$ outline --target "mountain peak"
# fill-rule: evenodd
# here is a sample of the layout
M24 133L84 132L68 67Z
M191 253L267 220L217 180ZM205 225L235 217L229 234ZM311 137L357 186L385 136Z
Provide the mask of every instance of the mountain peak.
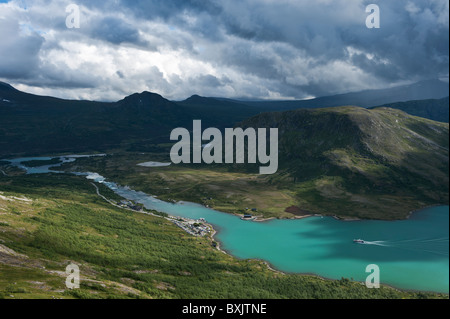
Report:
M223 104L223 102L215 98L205 97L195 94L190 97L182 102L182 103L189 104L196 104L203 105L201 104L215 105L219 105Z
M177 113L179 108L178 105L166 99L162 96L156 93L144 91L140 93L135 93L117 102L116 105L124 109L131 109L135 111L147 113L148 112L155 113L153 112L161 113L168 112Z
M17 90L9 84L4 82L1 82L0 80L0 89Z
M147 91L144 91L140 93L135 93L125 98L132 97L148 97L159 98L164 99L161 95L156 93Z
M147 91L144 91L140 93L135 93L126 97L118 102L120 104L131 104L140 105L140 106L164 102L165 103L170 102L159 94Z
M139 95L144 96L152 96L159 97L163 98L162 97L160 94L148 91L144 91L140 93L136 93Z

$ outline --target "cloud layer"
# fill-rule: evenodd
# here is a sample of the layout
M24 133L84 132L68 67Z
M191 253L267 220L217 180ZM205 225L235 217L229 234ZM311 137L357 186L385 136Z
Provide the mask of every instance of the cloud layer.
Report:
M0 79L31 92L78 99L117 100L129 94L146 90L155 92L172 99L184 99L191 95L281 99L290 98L298 99L389 86L431 78L448 77L449 63L449 5L447 0L377 0L320 0L316 1L302 0L164 0L69 1L63 0L14 0L0 4ZM366 29L366 6L374 1L379 5L381 13L381 29ZM66 25L66 7L73 2L81 8L81 28L69 30Z

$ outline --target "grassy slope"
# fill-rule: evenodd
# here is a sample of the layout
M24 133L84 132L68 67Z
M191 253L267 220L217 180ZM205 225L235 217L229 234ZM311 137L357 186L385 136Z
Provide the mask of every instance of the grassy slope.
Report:
M191 237L164 219L122 210L111 206L99 198L88 181L79 177L59 175L0 177L0 222L0 297L9 298L200 298L408 298L437 297L441 295L401 292L388 288L372 290L347 280L330 281L311 276L285 275L271 271L260 261L239 260L226 255L211 247L211 239ZM80 265L82 284L81 290L69 291L65 288L64 269L70 261ZM101 192L110 198L115 196L102 186Z
M448 148L449 138L448 124L441 123L408 115L402 111L385 108L371 110L355 107L341 107L332 109L302 110L281 113L263 114L244 123L245 126L262 127L278 127L280 132L280 173L270 178L273 184L289 183L288 175L294 180L291 189L297 193L299 203L307 210L332 213L340 216L389 219L405 218L409 211L428 205L448 203Z

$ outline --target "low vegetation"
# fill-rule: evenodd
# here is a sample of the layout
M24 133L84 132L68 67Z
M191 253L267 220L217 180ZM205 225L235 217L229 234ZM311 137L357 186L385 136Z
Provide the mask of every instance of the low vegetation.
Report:
M381 289L367 289L364 285L345 279L332 281L304 275L287 275L272 271L261 261L236 259L215 249L211 238L199 238L188 235L165 219L132 212L114 207L99 197L90 183L82 177L55 174L45 175L0 176L0 261L0 298L446 298L446 295L404 292L385 287ZM79 264L81 273L81 289L69 290L65 287L65 267L70 263ZM99 184L101 194L116 200L115 195Z

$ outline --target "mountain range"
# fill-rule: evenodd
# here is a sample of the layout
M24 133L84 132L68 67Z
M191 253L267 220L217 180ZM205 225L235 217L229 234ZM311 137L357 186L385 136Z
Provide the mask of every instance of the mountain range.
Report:
M367 108L397 102L405 102L413 100L439 99L449 96L449 88L448 83L436 79L421 81L413 84L400 86L384 89L368 90L315 98L307 100L281 101L239 101L243 104L257 106L258 108L274 110L275 107L279 110L289 110L301 108L319 108L349 105L354 105Z
M303 210L367 218L404 218L409 211L423 206L448 202L448 172L449 124L407 114L402 109L417 115L442 118L448 115L448 98L439 98L447 93L441 84L427 82L410 86L379 91L372 91L336 96L336 102L330 97L307 101L281 102L250 102L193 96L183 101L170 101L157 94L148 92L136 93L116 102L74 101L34 95L22 92L5 83L0 83L0 158L34 155L50 155L58 153L103 152L149 152L167 155L170 148L169 139L171 130L177 127L192 128L192 119L202 119L202 127L277 127L279 131L279 172L262 182L288 191ZM333 106L354 97L357 103L364 98L366 106L375 106L391 97L397 99L403 94L404 99L420 96L434 99L395 103L371 109L355 106ZM230 166L234 170L252 173L252 166ZM315 108L319 100L326 108ZM304 105L294 110L284 110Z
M241 121L264 112L281 111L300 108L312 108L345 105L373 106L418 98L440 98L448 95L448 86L444 82L433 80L395 88L351 93L302 101L243 101L202 97L195 95L183 101L170 101L157 94L148 92L136 93L116 102L104 102L69 100L31 94L19 91L8 84L0 82L0 156L7 156L75 152L104 151L114 149L133 151L154 151L154 145L167 142L171 130L176 127L190 127L193 119L202 119L205 127L231 127ZM448 104L448 100L439 101L437 108L445 108Z

